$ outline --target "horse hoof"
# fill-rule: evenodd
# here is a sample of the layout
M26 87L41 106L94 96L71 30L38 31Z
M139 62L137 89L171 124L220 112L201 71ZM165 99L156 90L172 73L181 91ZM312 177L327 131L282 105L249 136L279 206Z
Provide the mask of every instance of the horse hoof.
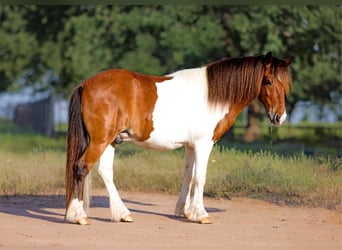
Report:
M89 225L90 224L88 218L80 218L82 219L78 219L77 222L79 225Z
M190 218L190 213L186 213L185 215L184 213L184 217L189 220Z
M132 216L130 215L128 215L126 216L122 218L121 217L121 222L133 222L134 221Z
M211 224L212 222L210 218L211 217L204 217L200 219L199 223L202 224Z

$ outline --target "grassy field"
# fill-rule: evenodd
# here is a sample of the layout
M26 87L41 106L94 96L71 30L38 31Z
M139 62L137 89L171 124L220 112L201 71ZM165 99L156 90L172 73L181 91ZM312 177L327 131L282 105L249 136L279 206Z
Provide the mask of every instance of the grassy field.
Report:
M341 149L339 144L323 144L318 139L310 144L306 143L296 134L297 141L293 142L286 138L280 138L286 142L282 144L278 139L270 143L266 140L251 144L244 144L238 140L227 146L227 142L223 141L215 147L209 160L205 192L206 196L227 198L236 197L249 197L266 200L282 204L294 205L317 206L334 209L341 202L342 192L342 161L339 155ZM56 139L43 137L31 132L22 131L14 127L12 123L1 121L0 126L0 195L31 194L44 194L48 193L59 194L64 194L65 166L65 138ZM158 152L140 149L129 143L118 146L115 164L115 180L119 189L141 191L165 192L175 194L180 191L183 172L183 161L184 149L167 152ZM98 174L93 172L93 187L98 188L105 188ZM313 148L314 154L306 153L307 148ZM283 132L279 130L277 136L282 136Z

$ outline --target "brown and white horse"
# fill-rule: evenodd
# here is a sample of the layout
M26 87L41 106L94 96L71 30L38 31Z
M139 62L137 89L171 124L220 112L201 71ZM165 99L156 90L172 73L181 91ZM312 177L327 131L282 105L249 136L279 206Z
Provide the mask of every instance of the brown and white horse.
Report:
M193 222L210 223L210 218L204 207L203 200L203 191L206 179L207 162L213 146L232 125L240 112L253 100L258 98L265 108L271 123L279 126L286 120L285 97L291 85L291 77L288 67L293 58L282 60L275 57L270 52L265 55L225 59L197 68L181 70L166 76L148 76L122 69L113 69L102 72L85 81L75 89L70 99L66 173L66 213L65 220L72 223L89 224L88 219L83 206L85 179L95 163L99 161L98 171L103 179L110 197L110 207L113 221L133 221L131 214L122 201L113 182L113 164L116 145L127 140L146 148L161 150L170 150L185 146L185 166L183 184L175 209L175 215L184 216ZM193 195L190 194L193 187Z

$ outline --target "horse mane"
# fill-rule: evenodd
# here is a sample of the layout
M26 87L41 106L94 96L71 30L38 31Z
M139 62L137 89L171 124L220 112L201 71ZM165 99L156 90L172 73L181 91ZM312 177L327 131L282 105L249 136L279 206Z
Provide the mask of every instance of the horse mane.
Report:
M224 59L217 61L207 65L208 93L208 103L215 106L219 105L222 106L227 104L236 104L243 105L254 99L259 95L262 85L265 69L263 62L264 55L257 56L253 56ZM287 68L283 61L273 56L272 61L271 71L284 86L286 93L288 92L291 84L291 77Z
M288 93L292 87L292 78L289 70L287 66L286 65L284 60L281 60L275 57L273 57L271 69L271 72L273 72L275 78L279 79L278 80L283 86L285 90L285 94L289 94Z

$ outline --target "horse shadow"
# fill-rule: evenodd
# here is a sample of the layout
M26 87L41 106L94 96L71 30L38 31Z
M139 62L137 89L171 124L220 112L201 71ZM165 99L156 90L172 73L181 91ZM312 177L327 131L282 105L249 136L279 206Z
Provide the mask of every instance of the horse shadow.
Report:
M65 207L65 195L14 195L12 196L0 196L0 213L30 218L55 223L65 223L64 217ZM127 199L123 199L123 201L127 206L131 212L136 213L160 216L170 219L185 222L189 222L185 218L171 214L159 212L151 211L147 208L153 206L157 206L157 204L149 203ZM109 208L109 200L107 196L92 196L90 208ZM206 210L210 213L224 212L226 210L210 207L206 207ZM90 218L100 221L107 222L111 220L108 218L93 217L90 212ZM129 204L139 205L139 208L130 208Z
M25 217L47 221L56 223L60 223L64 222L64 214L61 214L58 210L64 208L64 200L65 200L63 195L15 195L11 196L0 196L0 213L8 214L16 216L20 216Z

